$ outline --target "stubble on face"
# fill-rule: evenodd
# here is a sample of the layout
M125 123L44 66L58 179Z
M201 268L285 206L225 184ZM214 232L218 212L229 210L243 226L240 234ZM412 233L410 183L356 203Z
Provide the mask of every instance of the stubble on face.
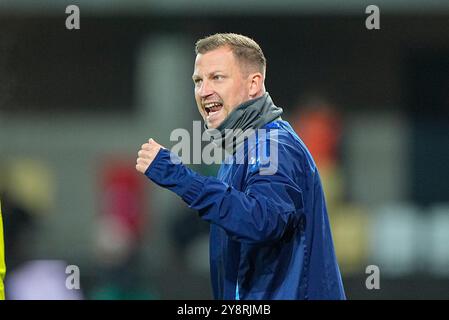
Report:
M195 61L195 66L194 73L192 77L195 84L195 97L199 111L205 121L208 128L217 128L238 105L250 99L248 85L246 81L248 77L243 74L241 66L235 57L232 51L229 47L222 47L202 54L198 54Z

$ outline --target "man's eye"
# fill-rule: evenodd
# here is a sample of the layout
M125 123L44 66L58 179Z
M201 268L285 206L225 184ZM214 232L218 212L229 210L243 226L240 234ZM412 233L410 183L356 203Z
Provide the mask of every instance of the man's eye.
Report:
M194 82L195 86L196 85L200 84L202 80L200 79L195 79Z
M221 75L216 75L212 78L215 80L220 80L224 77Z

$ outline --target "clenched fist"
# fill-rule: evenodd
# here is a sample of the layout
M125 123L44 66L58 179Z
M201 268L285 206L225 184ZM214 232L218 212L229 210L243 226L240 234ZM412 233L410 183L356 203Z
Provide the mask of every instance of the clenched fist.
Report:
M161 148L164 148L152 139L148 139L148 143L146 143L141 146L141 150L138 152L138 156L136 166L137 171L144 173L148 168L158 153Z

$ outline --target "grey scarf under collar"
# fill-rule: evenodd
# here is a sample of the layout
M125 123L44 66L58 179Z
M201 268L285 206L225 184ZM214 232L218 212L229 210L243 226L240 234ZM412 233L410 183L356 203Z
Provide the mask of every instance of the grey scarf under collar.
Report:
M206 131L213 139L215 144L222 147L229 152L229 148L232 148L232 154L234 154L236 150L243 141L239 142L239 136L249 129L259 129L268 123L278 119L283 112L283 109L275 106L271 98L267 92L263 96L247 101L236 107L216 129L209 129L205 124ZM234 145L236 140L238 145L234 146Z

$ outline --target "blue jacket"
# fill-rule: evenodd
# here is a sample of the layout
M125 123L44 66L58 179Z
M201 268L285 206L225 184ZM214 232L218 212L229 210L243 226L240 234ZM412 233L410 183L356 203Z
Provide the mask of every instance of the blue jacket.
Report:
M245 160L243 164L231 163L222 163L217 178L201 176L180 163L174 163L169 159L174 155L165 149L161 149L145 173L152 181L178 194L189 206L199 212L200 217L211 223L210 238L210 259L212 287L215 299L346 299L341 277L335 254L322 186L318 172L312 157L304 144L286 121L278 120L263 126L268 132L263 141L256 139L258 143L269 142L276 138L278 153L277 170L273 175L261 175L260 155ZM273 130L277 131L273 139Z

